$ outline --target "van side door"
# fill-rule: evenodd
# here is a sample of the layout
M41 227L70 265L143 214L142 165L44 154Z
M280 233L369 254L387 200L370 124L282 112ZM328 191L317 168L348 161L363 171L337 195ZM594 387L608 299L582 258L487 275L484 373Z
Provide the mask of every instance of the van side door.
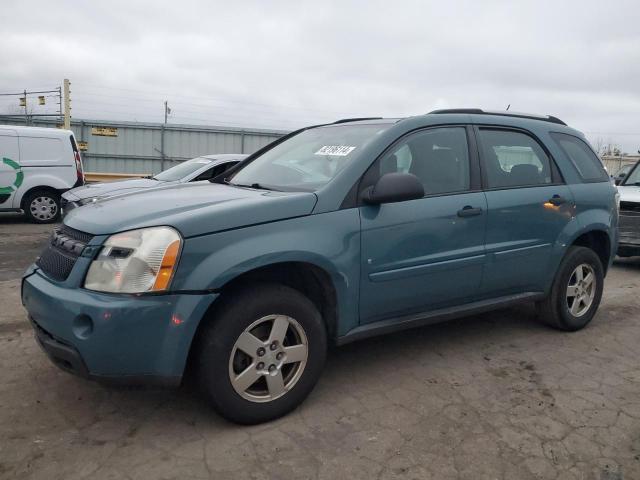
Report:
M360 323L369 323L393 318L399 322L404 316L472 301L479 291L484 260L484 245L486 214L486 199L480 187L479 169L475 145L468 146L473 137L471 127L449 126L424 129L408 135L399 140L369 168L360 185L360 192L375 183L385 173L402 172L414 174L423 183L425 194L424 198L402 202L360 206L361 228L361 258Z
M482 295L490 298L513 294L545 291L553 280L551 254L553 245L562 240L561 233L574 216L574 201L571 191L564 182L551 154L532 133L520 129L477 126L475 130L479 147L484 184L488 207L486 241L487 260L482 283Z
M9 210L13 208L13 202L17 191L23 183L24 174L20 165L19 143L17 135L14 130L6 129L0 129L0 210Z

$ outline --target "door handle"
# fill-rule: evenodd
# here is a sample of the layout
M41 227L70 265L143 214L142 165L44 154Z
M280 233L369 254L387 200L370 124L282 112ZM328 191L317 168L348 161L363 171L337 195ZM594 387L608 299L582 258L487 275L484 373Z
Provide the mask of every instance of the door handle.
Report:
M457 211L457 215L460 217L468 217L480 215L482 214L482 208L475 208L471 206L468 205Z
M548 202L555 206L558 206L563 204L567 202L567 199L561 196L556 194L552 198L548 200Z

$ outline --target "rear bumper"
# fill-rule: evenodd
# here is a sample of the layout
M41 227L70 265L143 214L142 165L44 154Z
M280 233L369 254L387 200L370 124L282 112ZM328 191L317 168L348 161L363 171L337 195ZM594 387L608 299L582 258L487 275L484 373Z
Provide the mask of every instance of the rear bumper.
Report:
M210 304L218 296L214 294L176 294L139 296L102 294L76 288L65 288L44 276L37 270L31 270L22 281L22 301L29 314L38 343L55 365L67 371L83 377L112 383L177 385L181 381L193 337L200 321Z

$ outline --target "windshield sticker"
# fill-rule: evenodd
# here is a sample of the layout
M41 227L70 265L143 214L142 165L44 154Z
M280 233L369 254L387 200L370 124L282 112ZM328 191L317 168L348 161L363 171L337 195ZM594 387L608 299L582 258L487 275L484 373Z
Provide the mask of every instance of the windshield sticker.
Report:
M356 147L354 146L323 146L314 154L317 155L342 156L348 156Z

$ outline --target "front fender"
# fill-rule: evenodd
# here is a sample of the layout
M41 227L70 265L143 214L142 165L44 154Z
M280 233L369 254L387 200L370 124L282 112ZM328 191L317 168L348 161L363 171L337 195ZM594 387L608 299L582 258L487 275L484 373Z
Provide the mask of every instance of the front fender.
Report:
M336 291L338 307L338 336L357 325L360 258L360 222L358 209L347 209L264 224L186 239L178 270L172 288L180 290L218 290L240 275L265 266L286 262L305 262L322 269L329 274Z

